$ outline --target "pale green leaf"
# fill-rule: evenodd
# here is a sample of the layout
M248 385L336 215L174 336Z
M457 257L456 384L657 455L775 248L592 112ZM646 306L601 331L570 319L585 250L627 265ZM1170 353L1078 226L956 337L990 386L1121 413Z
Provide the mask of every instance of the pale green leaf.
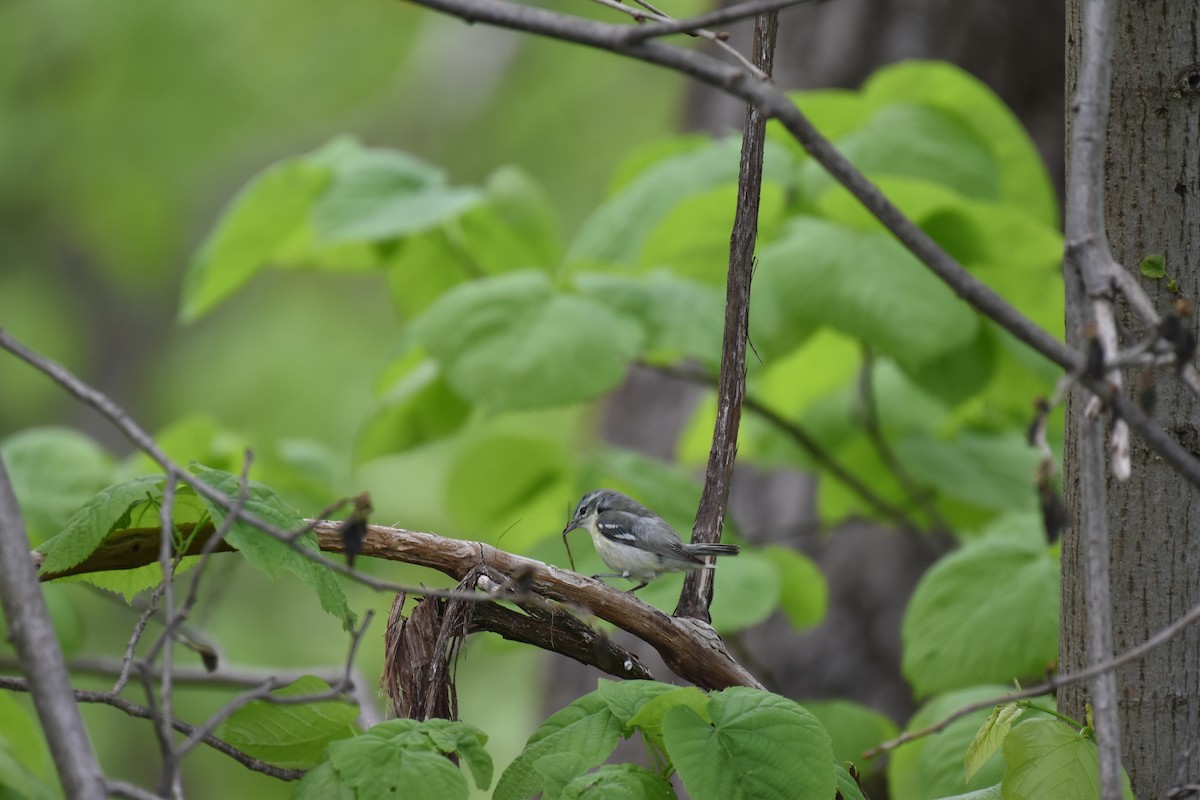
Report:
M980 728L967 750L964 767L965 780L969 781L973 776L991 757L995 752L1001 748L1012 726L1023 712L1023 708L1015 703L996 706L989 717Z
M1097 749L1093 739L1057 720L1036 719L1027 721L1013 728L1004 742L1004 756L1008 766L1002 782L1002 796L1005 800L1094 800L1100 796ZM1123 791L1126 798L1133 800L1127 777L1123 772Z
M240 708L217 728L216 734L219 738L261 760L282 767L306 769L316 765L321 761L330 742L351 736L354 732L354 721L358 714L357 706L343 701L331 700L300 704L279 704L257 699ZM305 676L272 693L280 698L326 693L330 685L315 676Z
M635 764L604 765L597 770L576 777L564 787L559 797L563 800L677 800L669 781L662 776Z
M134 506L148 503L161 497L164 479L163 475L152 475L138 478L108 487L97 494L70 517L61 533L38 547L46 556L41 568L42 574L51 574L65 570L82 562L116 529L129 526L129 515Z
M796 630L802 630L818 624L824 619L828 604L828 588L823 574L815 562L802 553L785 547L775 545L764 548L764 553L778 572L780 582L779 606Z
M835 762L840 763L853 762L863 775L869 776L882 766L879 759L869 760L863 757L864 752L896 736L898 732L896 725L890 718L880 712L847 700L831 700L827 701L806 701L802 704L823 726L831 738Z

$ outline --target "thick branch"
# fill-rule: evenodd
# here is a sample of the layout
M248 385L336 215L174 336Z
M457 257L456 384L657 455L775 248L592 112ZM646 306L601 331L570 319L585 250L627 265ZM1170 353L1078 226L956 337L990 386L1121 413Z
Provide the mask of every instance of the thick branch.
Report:
M693 529L692 543L713 543L719 541L731 486L746 380L746 349L749 332L750 297L758 223L765 141L766 116L751 103L746 109L734 224L731 236L721 366L717 390L717 410L704 487ZM687 573L675 615L710 621L709 610L713 592L714 570L694 570ZM773 12L755 18L753 61L767 74L771 74L777 29L777 15Z
M483 543L448 538L431 534L373 525L368 527L359 555L431 567L459 581L476 566L496 574L501 584L519 587L529 595L584 609L654 646L674 673L706 690L738 685L761 687L760 683L727 652L722 642L709 627L674 618L646 604L633 595L610 587L602 582L531 559L511 554ZM156 560L158 529L132 529L115 533L85 561L71 569L42 579L113 569L129 569ZM622 677L632 677L641 667L635 660L627 665L624 651L609 642L583 641L576 647L567 636L561 649L559 637L570 632L555 626L552 620L539 628L525 626L524 636L540 635L538 646L579 659ZM323 552L344 553L339 522L315 521L313 527ZM192 554L202 550L213 532L211 524L197 531L181 525ZM446 591L426 590L429 595L455 595ZM475 599L487 600L495 596L489 592ZM226 542L218 550L232 550ZM505 597L519 601L519 594ZM42 555L34 552L35 562Z
M8 626L8 636L15 648L49 746L64 792L68 797L101 800L107 795L102 774L74 697L66 668L33 565L27 557L29 543L25 533L24 523L4 464L0 460L0 600Z

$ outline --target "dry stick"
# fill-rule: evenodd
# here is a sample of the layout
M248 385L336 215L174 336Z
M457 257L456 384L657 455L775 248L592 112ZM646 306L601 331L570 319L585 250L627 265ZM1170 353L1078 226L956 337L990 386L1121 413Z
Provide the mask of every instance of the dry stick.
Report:
M162 572L162 596L164 613L168 621L161 640L165 643L161 653L163 666L160 676L160 701L161 714L155 726L163 760L159 786L162 794L178 797L182 797L182 786L179 762L182 754L175 751L169 720L174 719L172 689L173 653L173 630L171 622L174 618L173 520L174 502L177 479L174 471L168 468L164 481L162 498L159 508L160 525L159 562ZM152 693L152 677L144 672L148 693Z
M692 543L714 543L720 539L733 474L746 378L746 345L749 331L750 293L754 267L765 141L766 117L757 106L750 104L746 109L739 173L737 205L731 237L721 366L717 391L717 411L704 488L693 528ZM714 578L714 570L693 570L687 574L675 612L676 617L687 617L709 622ZM771 74L777 30L777 13L770 12L755 18L753 59L767 75Z
M1149 653L1177 636L1190 625L1200 622L1200 603L1182 616L1160 630L1140 644L1104 662L1096 663L1077 672L1058 676L1033 687L972 703L957 710L933 725L913 731L906 732L865 752L864 756L870 758L915 740L940 732L954 722L972 713L995 706L1048 694L1064 686L1092 679L1096 676L1113 671L1128 663L1139 660Z
M1068 266L1080 272L1084 289L1092 302L1095 323L1106 362L1117 353L1116 326L1109 300L1109 278L1114 265L1105 227L1104 196L1106 136L1111 94L1115 4L1110 0L1086 0L1082 10L1082 62L1072 109L1071 159L1067 191L1066 258ZM1109 569L1110 557L1104 450L1104 423L1096 408L1083 411L1078 424L1081 454L1080 477L1087 606L1086 613L1088 660L1094 664L1112 661L1112 613ZM1090 684L1098 751L1101 799L1118 800L1122 797L1119 719L1115 671L1098 672ZM1114 470L1118 478L1128 477L1128 432L1125 422L1118 418L1113 422ZM1120 371L1112 370L1106 376L1114 396L1120 389Z
M296 780L303 776L303 771L276 767L257 759L213 736L209 735L204 739L204 743L216 750L225 754L252 770L283 780ZM111 693L76 689L68 689L73 695L76 702L103 704L115 708L132 717L154 721L158 715L149 708L132 702ZM29 682L23 678L0 676L0 690L30 692L31 688ZM186 734L191 734L197 729L193 726L178 719L170 721L176 731Z
M24 524L6 468L0 459L0 601L8 627L8 637L14 645L48 743L65 796L87 800L102 800L107 796L102 773L74 698L69 678L34 567L28 557L29 544Z
M802 4L811 0L755 0L751 2L741 3L676 21L652 23L629 29L626 38L629 43L633 43L656 37L684 33L690 33L699 29L739 21L770 12L779 11L789 7Z
M756 105L764 114L776 118L801 146L839 182L916 257L961 298L1037 352L1071 373L1083 363L1078 352L1061 342L1012 307L992 289L972 275L900 211L884 195L825 139L787 96L769 83L754 80L744 71L694 50L670 46L656 40L629 41L629 26L600 23L504 0L409 0L415 4L450 14L470 23L479 22L532 33L614 52L687 75ZM1128 398L1108 393L1103 380L1084 375L1080 379L1085 386L1104 397L1105 402L1140 435L1144 442L1193 486L1200 488L1200 462L1165 432Z

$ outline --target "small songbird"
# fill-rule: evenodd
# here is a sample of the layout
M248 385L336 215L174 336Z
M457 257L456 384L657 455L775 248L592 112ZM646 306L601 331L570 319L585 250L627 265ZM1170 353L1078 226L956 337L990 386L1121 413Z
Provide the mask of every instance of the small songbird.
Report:
M596 550L602 559L615 573L594 575L593 578L618 577L641 581L631 592L636 591L664 573L696 569L710 569L716 566L704 561L703 557L739 554L739 546L724 544L684 544L674 529L659 516L628 496L612 490L600 489L588 493L581 499L570 522L563 531L563 536L575 529L582 528L590 534Z

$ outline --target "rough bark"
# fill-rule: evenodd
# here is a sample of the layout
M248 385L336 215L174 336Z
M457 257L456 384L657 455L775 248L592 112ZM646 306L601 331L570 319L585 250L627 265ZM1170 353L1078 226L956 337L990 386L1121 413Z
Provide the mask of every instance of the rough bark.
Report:
M1168 270L1185 296L1195 298L1200 287L1200 251L1193 244L1200 223L1200 93L1200 68L1195 64L1200 46L1200 23L1196 5L1165 0L1123 1L1118 4L1112 104L1108 127L1106 206L1108 234L1115 258L1134 272L1144 255L1163 253ZM1132 450L1133 477L1123 484L1109 478L1107 507L1112 534L1111 569L1114 650L1119 652L1137 644L1200 601L1200 571L1196 567L1200 544L1200 495L1136 440ZM1171 787L1200 780L1200 629L1192 627L1171 643L1118 672L1123 759L1137 797L1162 798ZM1063 588L1060 669L1075 672L1087 663L1082 549L1077 524L1063 541ZM1154 415L1167 432L1194 454L1200 454L1200 420L1195 399L1168 373L1156 374L1157 400ZM1065 459L1065 490L1073 521L1080 519L1077 426L1069 420ZM1068 336L1078 341L1087 315L1078 277L1068 273ZM1082 0L1071 0L1068 12L1068 96L1072 95L1079 53L1079 17ZM1082 720L1087 689L1083 684L1065 688L1059 697L1063 712ZM1174 298L1161 280L1148 288L1162 313L1169 309ZM1118 319L1138 339L1143 331L1136 317L1125 310ZM1069 417L1082 412L1082 402L1069 404ZM1138 374L1126 375L1126 384L1137 384Z

